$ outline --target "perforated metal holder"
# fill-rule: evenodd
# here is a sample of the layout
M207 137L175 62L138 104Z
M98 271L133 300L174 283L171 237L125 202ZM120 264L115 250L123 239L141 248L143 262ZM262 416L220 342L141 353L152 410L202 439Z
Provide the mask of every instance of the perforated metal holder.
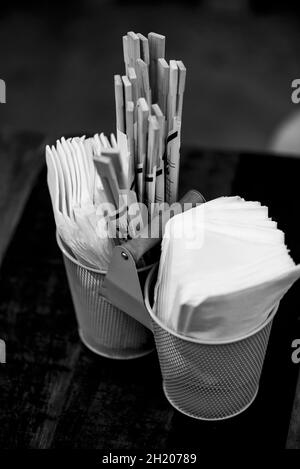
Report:
M58 235L57 236L57 243L62 253L72 297L79 329L79 335L83 343L92 351L102 356L115 359L129 359L141 357L151 352L154 348L153 335L146 327L115 306L101 294L101 288L106 275L105 271L88 268L83 265L74 258ZM138 269L138 274L141 285L144 285L145 280L151 266Z
M152 311L153 291L157 273L157 267L153 267L145 283L145 303L152 320L154 334L163 380L163 388L167 399L177 410L193 418L205 420L220 420L232 417L246 410L254 400L258 391L261 373L273 320L277 310L278 306L273 309L267 320L256 329L237 339L230 341L202 341L179 334L165 326Z

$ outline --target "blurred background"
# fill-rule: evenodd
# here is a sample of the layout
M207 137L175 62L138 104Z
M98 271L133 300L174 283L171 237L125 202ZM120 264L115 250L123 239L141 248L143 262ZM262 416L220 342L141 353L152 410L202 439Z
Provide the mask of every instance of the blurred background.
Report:
M150 0L82 0L40 1L2 0L0 11L0 77L7 82L7 104L0 107L1 131L25 129L44 132L51 141L61 135L104 131L109 132L115 129L113 82L113 74L123 72L122 35L131 30L147 34L150 30L167 35L166 56L170 59L183 59L188 71L183 120L183 144L189 146L257 150L266 149L275 131L284 120L296 112L297 106L291 103L291 81L300 75L300 5L296 0L184 0L180 1Z

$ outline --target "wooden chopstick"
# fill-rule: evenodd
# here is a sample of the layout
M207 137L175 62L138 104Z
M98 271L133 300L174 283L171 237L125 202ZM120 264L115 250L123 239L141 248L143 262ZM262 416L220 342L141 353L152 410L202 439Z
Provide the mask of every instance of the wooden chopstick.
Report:
M123 54L125 66L126 74L128 73L128 67L130 66L129 59L128 39L127 35L124 35L122 39L123 41Z
M125 132L125 128L124 107L123 85L123 83L120 75L115 75L114 78L115 100L116 111L116 115L117 129L122 132Z
M167 62L164 58L160 58L159 60L158 58L157 69L157 74L158 92L157 101L159 105L160 108L165 116L167 115L167 101L169 86L169 66Z
M150 59L149 44L148 40L145 36L140 33L137 33L138 38L139 36L140 44L140 55L141 57L148 66L150 65Z
M150 86L151 86L153 102L157 102L158 89L157 78L157 62L159 58L165 58L165 36L152 32L148 34L149 49L150 55Z
M132 85L127 75L123 75L125 76L122 76L122 80L124 89L124 99L125 97L124 107L126 108L127 101L128 102L133 100Z
M140 56L140 41L138 35L132 31L131 31L127 33L128 43L128 48L129 62L130 66L135 67L136 61Z
M186 68L183 63L182 61L177 61L178 73L178 85L177 98L176 113L177 117L181 120L182 118L183 98L185 89L186 77Z
M176 60L170 60L169 67L170 67L169 72L169 87L168 96L167 111L168 127L168 131L171 131L173 128L173 120L176 114L177 91L178 83L178 68Z
M146 63L141 59L137 59L136 62L136 69L140 91L140 95L145 98L149 106L151 106L151 98L150 83L149 78L148 67Z
M128 146L129 154L128 177L128 185L130 190L134 190L135 180L135 158L134 147L135 149L134 140L134 104L132 101L128 101L126 107L126 130Z
M138 179L137 177L138 185L138 198L139 202L144 202L144 181L146 169L147 149L148 125L148 119L150 111L147 103L144 98L139 98L137 104L137 169Z

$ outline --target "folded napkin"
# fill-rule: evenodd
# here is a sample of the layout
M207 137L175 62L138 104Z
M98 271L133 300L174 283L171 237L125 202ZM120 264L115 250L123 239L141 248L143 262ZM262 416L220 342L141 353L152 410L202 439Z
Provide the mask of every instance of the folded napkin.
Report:
M268 216L268 209L257 202L248 202L239 197L222 197L191 209L174 217L167 223L162 244L162 251L155 293L154 311L167 326L180 333L205 340L231 340L246 334L263 323L289 288L300 277L300 267L295 265L284 242L284 234Z

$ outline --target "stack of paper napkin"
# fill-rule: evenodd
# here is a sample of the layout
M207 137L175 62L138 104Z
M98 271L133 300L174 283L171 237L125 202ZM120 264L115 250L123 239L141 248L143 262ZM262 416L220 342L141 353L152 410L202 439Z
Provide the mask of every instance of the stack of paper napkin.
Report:
M284 242L284 233L277 228L277 224L268 217L268 209L257 202L248 202L237 196L218 198L175 216L167 222L162 245L162 251L156 288L154 310L159 319L168 327L182 334L205 340L229 340L241 337L261 325L277 305L283 296L300 275L300 266L295 265Z

